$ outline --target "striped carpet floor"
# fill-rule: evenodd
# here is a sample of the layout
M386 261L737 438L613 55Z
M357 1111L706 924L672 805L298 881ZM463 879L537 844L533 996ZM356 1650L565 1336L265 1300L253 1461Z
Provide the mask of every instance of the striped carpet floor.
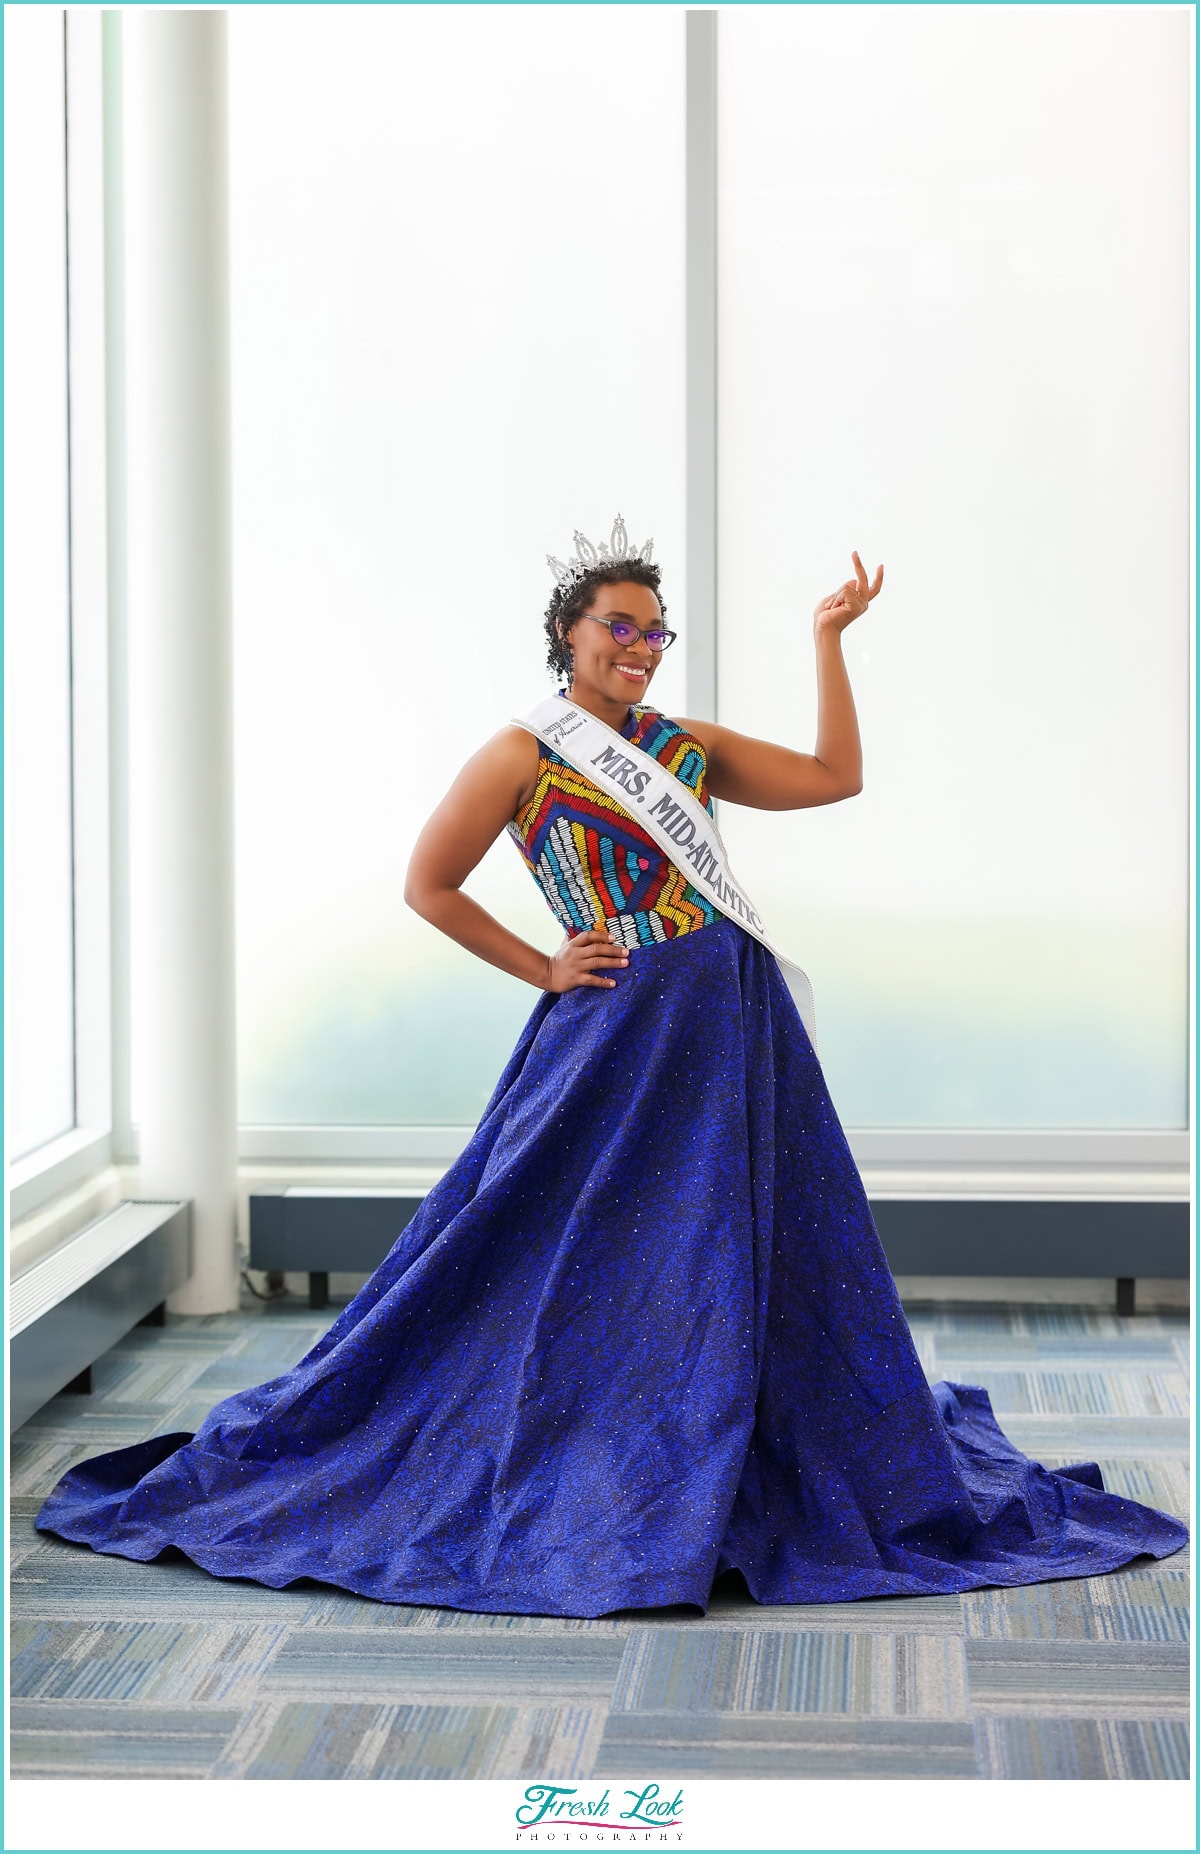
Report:
M309 1580L282 1591L210 1576L179 1555L140 1565L35 1533L32 1519L61 1472L82 1457L171 1430L194 1430L216 1400L274 1376L304 1355L339 1311L312 1313L298 1300L262 1305L246 1295L241 1311L138 1328L94 1367L92 1395L59 1395L12 1436L11 1770L13 1777L264 1779L526 1777L1184 1779L1188 1774L1189 1553L1136 1563L1108 1576L965 1594L786 1608L753 1604L739 1578L721 1579L706 1618L684 1610L630 1611L594 1620L496 1615L373 1603ZM1001 1424L1019 1446L1050 1466L1097 1458L1109 1488L1187 1518L1189 1337L1183 1312L1122 1318L1071 1306L922 1305L908 1311L926 1374L986 1384Z

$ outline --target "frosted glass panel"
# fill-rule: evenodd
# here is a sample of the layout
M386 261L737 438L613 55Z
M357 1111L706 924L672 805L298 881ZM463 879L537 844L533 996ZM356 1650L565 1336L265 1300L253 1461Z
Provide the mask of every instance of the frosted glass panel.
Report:
M1186 1124L1188 680L1189 22L1185 12L1110 8L735 7L721 9L719 32L720 720L811 752L816 724L812 607L852 572L850 549L886 569L883 594L843 638L864 744L864 792L831 807L772 814L721 806L724 839L775 940L813 979L821 1057L843 1120L857 1127L1177 1128Z
M17 1159L75 1125L72 895L70 654L68 589L67 392L63 16L59 8L19 7L4 9L4 498L6 953L9 1154Z
M671 622L683 614L683 15L676 8L297 7L229 9L230 64L240 1092L242 1122L473 1124L539 992L461 949L404 906L404 870L416 833L467 756L553 684L541 621L554 583L544 556L570 552L575 528L604 539L619 511L636 542L654 536ZM512 844L503 834L465 888L516 932L548 951L562 936ZM662 706L682 707L687 653L682 637L663 668Z

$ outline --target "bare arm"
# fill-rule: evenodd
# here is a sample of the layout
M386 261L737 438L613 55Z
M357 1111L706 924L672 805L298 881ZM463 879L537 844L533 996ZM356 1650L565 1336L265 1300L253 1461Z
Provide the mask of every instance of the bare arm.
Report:
M461 885L532 792L540 752L537 741L526 729L513 725L502 729L469 759L417 838L408 865L404 893L406 903L438 929L486 961L536 987L558 993L581 986L612 987L618 982L610 973L628 966L628 954L605 930L589 929L565 940L553 955L545 954L510 931L461 889Z
M511 725L500 730L468 760L420 832L409 860L404 891L405 902L433 925L488 962L538 988L548 988L550 957L507 929L475 900L461 892L461 886L514 815L536 772L538 749L536 740L525 730Z
M780 810L824 805L855 795L862 790L862 755L856 715L838 633L829 631L817 634L818 727L815 753L807 753L738 732L711 721L679 720L704 746L707 760L706 783L710 796L761 809Z
M883 566L878 567L874 583L870 585L858 554L852 553L857 575L818 605L814 614L818 707L817 737L812 755L736 732L711 721L680 721L704 746L707 760L706 785L711 796L762 809L791 809L827 804L858 794L863 787L861 742L855 707L841 647L841 633L876 597L883 583Z

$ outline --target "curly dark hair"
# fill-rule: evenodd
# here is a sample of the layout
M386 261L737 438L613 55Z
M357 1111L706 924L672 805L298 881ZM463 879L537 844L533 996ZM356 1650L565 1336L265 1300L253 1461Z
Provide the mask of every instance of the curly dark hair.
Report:
M604 585L631 582L646 586L656 594L664 620L667 608L660 591L660 566L638 559L601 563L582 576L567 590L556 586L545 615L545 630L548 643L547 665L556 675L570 678L570 654L555 628L560 621L565 635L590 604L598 588Z

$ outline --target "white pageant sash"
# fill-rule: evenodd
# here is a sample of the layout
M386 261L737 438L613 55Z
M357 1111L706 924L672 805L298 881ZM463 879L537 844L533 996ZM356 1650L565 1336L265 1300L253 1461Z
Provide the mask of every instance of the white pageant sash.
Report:
M815 1051L816 1047L814 1002L811 985L803 970L779 951L768 938L758 913L729 868L728 855L714 820L689 787L651 754L630 742L598 718L559 695L551 694L538 701L525 715L510 718L546 743L576 770L607 792L624 812L633 817L702 895L725 915L733 919L775 956Z

